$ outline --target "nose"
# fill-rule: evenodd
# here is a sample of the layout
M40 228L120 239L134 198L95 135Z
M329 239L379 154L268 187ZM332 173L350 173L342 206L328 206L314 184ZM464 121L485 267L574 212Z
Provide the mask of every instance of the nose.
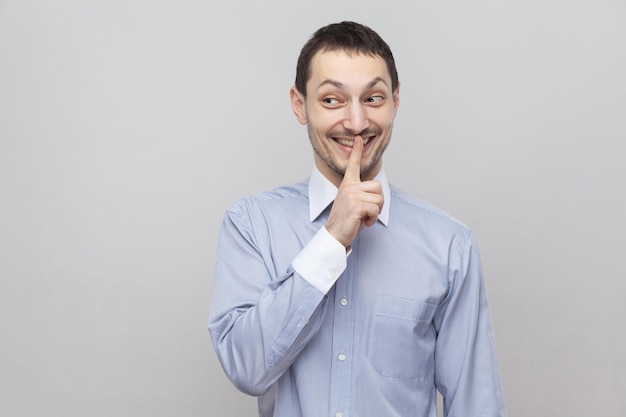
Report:
M345 128L355 134L358 134L369 127L369 122L367 112L367 110L363 104L357 102L353 102L348 106L346 106L346 115L344 121L344 128Z

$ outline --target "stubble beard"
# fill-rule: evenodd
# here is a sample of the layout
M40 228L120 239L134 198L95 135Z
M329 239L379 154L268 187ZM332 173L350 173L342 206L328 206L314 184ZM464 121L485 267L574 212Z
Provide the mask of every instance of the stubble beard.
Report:
M309 126L307 126L308 137L314 151L323 162L332 170L342 178L344 177L347 166L347 160L346 162L346 166L341 166L332 158L332 154L330 150L319 145L313 138L314 134ZM375 154L371 157L369 162L365 166L361 167L360 174L361 178L367 177L377 164L380 159L387 148L389 141L389 139L382 147L377 149ZM375 140L381 140L380 129L378 129L373 133L377 133L377 136ZM390 128L389 134L391 137L391 132L392 128Z

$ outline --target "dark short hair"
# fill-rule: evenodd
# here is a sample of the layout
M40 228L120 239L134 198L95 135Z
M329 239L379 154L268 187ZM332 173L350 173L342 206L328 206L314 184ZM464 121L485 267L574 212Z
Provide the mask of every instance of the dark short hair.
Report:
M297 62L295 85L296 89L306 97L306 84L310 77L310 62L318 51L332 51L343 50L347 52L381 57L386 63L392 83L392 91L395 91L398 85L398 76L393 55L387 43L373 30L365 25L349 21L345 21L338 23L334 23L317 30L303 47Z

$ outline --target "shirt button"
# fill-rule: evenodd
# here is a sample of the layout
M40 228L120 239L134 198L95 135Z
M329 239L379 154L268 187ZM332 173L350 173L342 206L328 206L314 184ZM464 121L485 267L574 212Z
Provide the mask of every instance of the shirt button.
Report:
M347 297L346 299L345 297L340 300L340 304L343 306L346 306L348 303Z
M346 357L344 354L339 354L338 357L339 361L345 361Z
M333 279L337 278L338 274L336 270L332 269L333 270L329 270L328 273L329 277Z
M342 417L342 413L338 411L338 412L335 413L335 417Z

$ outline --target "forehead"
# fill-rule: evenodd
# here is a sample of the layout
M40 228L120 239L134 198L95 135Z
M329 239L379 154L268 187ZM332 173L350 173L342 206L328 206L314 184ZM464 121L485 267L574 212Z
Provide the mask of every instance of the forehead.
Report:
M357 88L369 84L374 79L379 78L383 79L389 88L391 88L391 78L386 63L382 57L353 52L352 54L342 50L334 51L321 51L317 52L311 61L310 68L310 76L307 86L307 90L312 89L316 89L325 82L330 80L349 86Z

